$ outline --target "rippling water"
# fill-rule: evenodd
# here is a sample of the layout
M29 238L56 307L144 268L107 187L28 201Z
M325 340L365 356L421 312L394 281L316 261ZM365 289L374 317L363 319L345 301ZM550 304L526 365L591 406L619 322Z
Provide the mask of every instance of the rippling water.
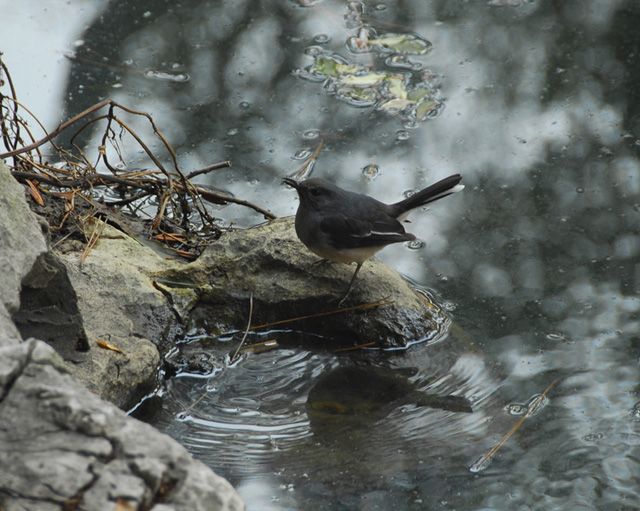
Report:
M309 508L323 509L316 499L324 492L327 509L337 505L351 507L353 487L356 482L366 498L398 500L398 492L406 492L419 502L421 479L432 480L438 470L448 473L457 464L460 475L466 474L468 466L486 445L488 413L501 405L491 396L498 390L500 380L485 365L480 355L471 352L465 342L451 335L431 344L418 344L403 354L372 351L346 355L294 349L276 349L265 353L245 355L229 365L230 342L207 344L208 353L217 353L211 362L215 368L207 374L182 373L167 381L161 393L163 409L155 425L179 440L199 459L233 481L251 482L252 493L262 483L271 488L276 480L280 488L277 499L310 500ZM194 337L183 346L192 349L202 341Z
M254 509L519 509L535 502L539 509L632 509L638 503L637 482L640 420L636 411L638 366L626 364L624 351L631 338L618 331L590 341L573 341L554 335L546 336L546 347L525 357L503 349L499 358L487 360L486 351L455 326L433 344L416 344L404 352L385 353L372 350L345 354L318 352L295 348L244 354L231 365L228 354L236 349L232 342L216 342L206 337L193 337L181 347L194 353L207 353L210 370L204 374L184 372L168 380L159 394L164 405L154 424L184 444L193 455L233 482ZM472 465L498 444L520 419L523 423L478 474ZM530 415L526 413L537 402L537 408ZM278 331L265 336L277 339Z
M195 377L186 372L172 379L163 393L166 406L163 412L162 424L166 424L171 434L180 437L190 449L205 462L230 469L239 474L248 475L262 472L262 465L270 462L273 453L289 447L309 435L309 424L304 411L306 396L305 392L313 375L331 363L330 358L303 352L283 350L275 353L245 356L231 366L226 365L209 375Z

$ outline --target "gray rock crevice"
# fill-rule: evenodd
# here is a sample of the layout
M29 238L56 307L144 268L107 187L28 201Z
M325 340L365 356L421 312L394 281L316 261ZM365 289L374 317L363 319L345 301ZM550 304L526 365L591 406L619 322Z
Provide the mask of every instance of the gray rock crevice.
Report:
M11 385L2 387L4 398L0 403L0 486L0 504L6 509L40 509L44 504L60 511L74 501L77 508L91 510L112 509L120 498L136 508L154 509L161 504L166 509L209 509L242 510L244 505L229 484L189 456L185 449L150 426L132 419L121 411L80 386L64 368L64 362L51 347L31 338L20 345L0 348L0 374L12 374ZM210 502L217 502L219 507L207 507Z
M30 344L24 343L6 351L5 356L9 363L0 367L0 404L11 390L18 377L22 374L31 358L34 346Z

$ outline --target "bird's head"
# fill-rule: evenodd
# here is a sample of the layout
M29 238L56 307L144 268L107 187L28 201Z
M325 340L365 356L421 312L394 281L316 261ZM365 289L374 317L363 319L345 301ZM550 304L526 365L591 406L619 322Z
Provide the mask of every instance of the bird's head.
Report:
M282 181L296 189L300 198L301 204L310 209L316 210L327 211L340 195L341 189L329 182L322 179L314 178L301 181L286 177Z

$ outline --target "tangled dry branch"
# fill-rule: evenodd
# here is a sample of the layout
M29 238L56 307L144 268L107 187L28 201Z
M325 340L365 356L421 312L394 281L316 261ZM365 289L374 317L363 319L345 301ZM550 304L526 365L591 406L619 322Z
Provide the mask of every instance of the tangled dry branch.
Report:
M42 194L65 198L67 202L66 210L72 210L78 195L104 214L104 194L98 206L96 189L112 191L119 198L108 201L108 207L147 203L154 198L155 212L149 235L165 240L180 240L185 256L197 245L207 244L207 240L193 235L194 213L198 218L203 231L216 238L219 234L219 229L204 202L219 204L235 203L253 209L268 219L276 218L269 211L253 203L216 191L193 185L191 178L232 165L228 160L185 174L180 168L177 155L148 113L131 109L110 99L104 99L48 132L31 112L18 101L16 91L8 70L0 57L0 136L6 150L0 155L0 159L12 159L12 175L27 186L35 200L42 199ZM152 169L128 169L122 155L120 142L126 134L131 137L152 163ZM159 141L170 162L169 168L131 126L126 117L143 118ZM98 125L102 135L93 163L78 141ZM75 130L69 138L70 149L63 149L54 142L62 132L70 133L75 126ZM45 136L36 139L22 112L38 124ZM55 164L50 164L42 149L48 144L53 149ZM102 164L110 173L97 171ZM114 153L119 161L115 164L110 158ZM7 85L9 94L1 92Z

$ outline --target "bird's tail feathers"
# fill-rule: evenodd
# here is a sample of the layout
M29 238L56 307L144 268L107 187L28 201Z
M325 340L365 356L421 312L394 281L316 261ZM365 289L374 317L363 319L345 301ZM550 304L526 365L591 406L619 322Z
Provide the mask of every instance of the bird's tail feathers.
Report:
M401 220L412 210L462 190L464 185L459 184L462 178L459 174L455 174L444 179L420 191L397 203L392 205L398 213L398 218Z

